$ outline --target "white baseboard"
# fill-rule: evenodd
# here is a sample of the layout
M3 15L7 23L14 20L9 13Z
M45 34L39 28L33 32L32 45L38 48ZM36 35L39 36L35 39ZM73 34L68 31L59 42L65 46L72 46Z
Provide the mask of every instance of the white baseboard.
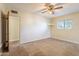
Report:
M13 42L18 41L20 40L9 40L9 42Z
M64 41L76 44L79 44L79 42L75 41L68 40L66 39L62 39L55 37L54 36L55 39Z
M20 45L21 44L32 42L45 39L51 38L52 37L49 37L45 38L41 38L37 40L34 40L23 42L20 41Z

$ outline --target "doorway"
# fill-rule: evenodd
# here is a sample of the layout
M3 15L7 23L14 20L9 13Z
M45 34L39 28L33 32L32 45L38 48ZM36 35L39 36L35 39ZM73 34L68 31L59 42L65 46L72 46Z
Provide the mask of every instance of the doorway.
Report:
M9 44L12 45L19 44L20 38L19 39L20 35L20 29L19 31L20 27L20 20L18 16L9 16Z
M9 50L9 12L3 13L5 12L1 12L1 48L2 52L8 52Z

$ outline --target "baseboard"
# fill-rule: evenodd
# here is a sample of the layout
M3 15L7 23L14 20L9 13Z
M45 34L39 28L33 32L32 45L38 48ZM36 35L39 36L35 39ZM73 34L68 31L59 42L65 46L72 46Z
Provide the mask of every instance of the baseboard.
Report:
M42 40L47 39L51 39L51 37L46 37L48 38L41 38L37 40L35 40L24 42L20 42L20 44L23 44L32 42Z
M69 40L64 39L64 40L59 38L55 38L54 36L54 38L48 37L46 38L44 38L36 40L23 42L20 42L20 44L23 44L32 42L41 40L46 39L54 39L63 41L75 44L79 44L79 42L74 42L76 41L73 42Z
M9 43L12 42L17 42L21 40L17 40L15 41L9 41Z
M75 44L79 44L79 42L74 41L74 42L71 41L66 39L62 40L64 39L56 38L54 36L54 40L55 39L67 42ZM53 38L52 37L52 39L53 39Z
M8 42L13 42L18 41L20 40L11 40Z

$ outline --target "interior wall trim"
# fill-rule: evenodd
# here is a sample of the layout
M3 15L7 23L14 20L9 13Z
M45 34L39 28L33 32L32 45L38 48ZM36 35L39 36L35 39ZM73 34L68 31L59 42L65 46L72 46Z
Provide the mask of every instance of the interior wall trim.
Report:
M69 41L71 40L62 39L54 37L54 39L59 40L66 42L68 42L74 44L78 44L79 46L79 42L73 41L75 42ZM52 39L53 39L53 38L52 37Z

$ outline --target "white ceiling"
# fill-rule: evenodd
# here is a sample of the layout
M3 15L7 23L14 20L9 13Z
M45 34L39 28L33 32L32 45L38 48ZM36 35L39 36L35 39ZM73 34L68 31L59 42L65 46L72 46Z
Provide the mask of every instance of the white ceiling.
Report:
M56 10L54 15L52 14L46 13L42 13L38 11L44 7L43 4L44 3L23 3L25 4L21 3L10 3L8 4L4 4L8 7L6 8L17 10L17 11L25 13L26 12L30 12L37 13L38 14L49 18L54 17L60 16L72 13L77 12L79 12L79 3L68 3L62 4L63 6L63 8L59 10Z

